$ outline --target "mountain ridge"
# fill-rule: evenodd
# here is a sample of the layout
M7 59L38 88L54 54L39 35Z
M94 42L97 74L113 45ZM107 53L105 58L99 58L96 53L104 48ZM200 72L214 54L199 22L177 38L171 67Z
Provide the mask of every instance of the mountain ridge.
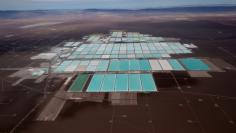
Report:
M122 12L125 13L125 12L130 13L135 12L133 13L140 12L182 12L197 13L222 12L235 12L236 10L236 5L229 6L225 6L219 5L221 6L190 6L180 7L160 8L154 8L134 9L82 9L84 10L78 9L64 9L44 10L18 10L20 11L14 10L0 10L0 18L7 18L11 19L25 17L31 17L41 15L48 15L46 14L58 15L66 13L88 12L103 12L122 13Z

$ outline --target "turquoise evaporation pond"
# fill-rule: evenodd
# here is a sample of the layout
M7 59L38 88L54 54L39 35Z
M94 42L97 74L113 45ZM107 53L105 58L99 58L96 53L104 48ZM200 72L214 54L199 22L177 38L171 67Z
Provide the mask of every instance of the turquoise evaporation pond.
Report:
M114 92L114 88L116 76L115 74L106 74L104 77L103 82L102 89L101 87L101 92Z
M76 50L69 58L73 59L74 58L89 58L87 59L96 58L135 58L134 55L135 54L136 58L157 58L166 57L168 53L169 54L176 54L193 53L188 49L179 43L167 43L167 47L166 45L155 44L151 43L133 43L135 44L130 43L126 43L122 44L123 43L119 44L83 44L78 48ZM100 55L108 55L107 57L103 57Z
M102 85L103 81L104 75L100 74L95 74L92 79L87 89L87 92L100 92L100 89Z
M117 74L116 78L115 89L116 92L127 92L128 90L128 74Z
M188 69L186 70L200 70L204 71L209 70L209 66L202 61L203 60L192 58L188 58L184 59L180 59L181 63Z
M73 62L71 61L65 61L63 62L57 67L55 71L58 72L64 72L67 67Z
M146 71L150 71L151 69L151 68L150 64L148 60L111 60L110 65L108 69L110 71L137 71L141 70Z
M108 69L110 71L119 71L120 67L119 68L120 64L119 66L120 62L119 60L112 60L110 63L110 65Z
M151 69L151 68L150 64L148 60L139 60L140 66L140 70L146 71L150 71Z
M142 91L142 88L140 80L140 74L129 74L129 91L134 91L135 92Z
M102 54L104 52L101 52L101 54L88 54L72 55L68 58L71 59L84 59L84 58L88 59L92 59L96 58L101 59L115 59L119 58L118 59L130 58L134 59L132 58L144 58L142 59L151 58L158 58L167 57L165 56L170 57L170 54L172 53L168 53L159 51L159 53L150 53L148 54L140 52L141 53L135 53L135 56L134 53L129 53L131 51L127 51L128 53L126 54L105 54L109 56L107 57L103 57Z
M131 70L135 70L133 71L137 70L140 70L139 61L140 60L130 60L130 64L129 69Z
M182 71L180 70L185 70L183 66L175 59L172 59L168 60L169 63L173 69L173 70Z
M109 61L107 60L101 60L98 65L96 69L96 71L107 71L107 68L109 64Z
M95 74L92 79L87 89L87 92L156 92L157 90L154 80L151 74Z
M129 60L121 60L120 63L120 71L128 71L129 69Z
M142 84L143 91L152 92L153 90L153 92L158 90L156 90L156 86L155 83L151 74L141 74L140 77Z

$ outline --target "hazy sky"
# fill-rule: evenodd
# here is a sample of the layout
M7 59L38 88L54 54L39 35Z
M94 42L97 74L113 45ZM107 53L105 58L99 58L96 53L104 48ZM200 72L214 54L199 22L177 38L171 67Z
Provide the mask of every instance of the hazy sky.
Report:
M193 5L191 6L198 5L206 5L231 4L236 4L236 0L0 0L0 10L21 10L42 9L77 9L98 8L107 8L112 9L116 8L117 9L134 9L145 8L166 7L180 6Z

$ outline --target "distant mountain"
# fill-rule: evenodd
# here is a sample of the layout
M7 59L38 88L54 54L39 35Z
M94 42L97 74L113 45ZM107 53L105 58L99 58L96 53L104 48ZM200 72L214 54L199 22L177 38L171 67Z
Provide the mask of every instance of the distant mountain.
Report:
M0 18L11 19L24 18L28 18L41 16L46 15L62 15L68 13L88 12L114 12L118 13L133 12L186 12L195 13L200 12L198 13L211 12L227 12L236 11L236 5L230 6L224 6L220 5L222 6L192 6L180 7L162 8L156 8L138 9L134 10L130 9L94 9L76 10L36 10L18 11L0 11Z
M236 6L191 6L187 7L180 7L170 8L154 9L156 8L152 9L142 9L142 11L163 11L178 12L219 12L232 11L236 11Z
M30 11L0 11L0 18L10 19L25 18L29 18L41 16L48 15L57 15L65 13L64 11L60 10L30 10L32 11L28 10Z
M138 11L153 12L219 12L232 11L236 11L236 5L232 6L193 6L177 7L161 8L153 8L139 9L135 10L123 9L86 9L85 11L95 12L99 11L110 12L124 12L128 11L130 12L134 11L134 12Z

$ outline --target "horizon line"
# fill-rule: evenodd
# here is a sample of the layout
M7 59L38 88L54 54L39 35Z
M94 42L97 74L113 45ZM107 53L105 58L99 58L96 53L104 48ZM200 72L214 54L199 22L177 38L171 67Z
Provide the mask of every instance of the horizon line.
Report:
M186 8L203 7L236 7L236 4L214 4L210 5L190 5L174 6L159 7L155 7L139 8L86 8L82 9L76 8L62 8L54 9L56 8L52 9L25 9L27 10L21 9L16 9L18 10L10 9L0 10L1 11L40 11L53 10L51 11L56 10L82 10L80 11L87 10L131 10L135 11L137 10L154 9L163 9L180 8Z

